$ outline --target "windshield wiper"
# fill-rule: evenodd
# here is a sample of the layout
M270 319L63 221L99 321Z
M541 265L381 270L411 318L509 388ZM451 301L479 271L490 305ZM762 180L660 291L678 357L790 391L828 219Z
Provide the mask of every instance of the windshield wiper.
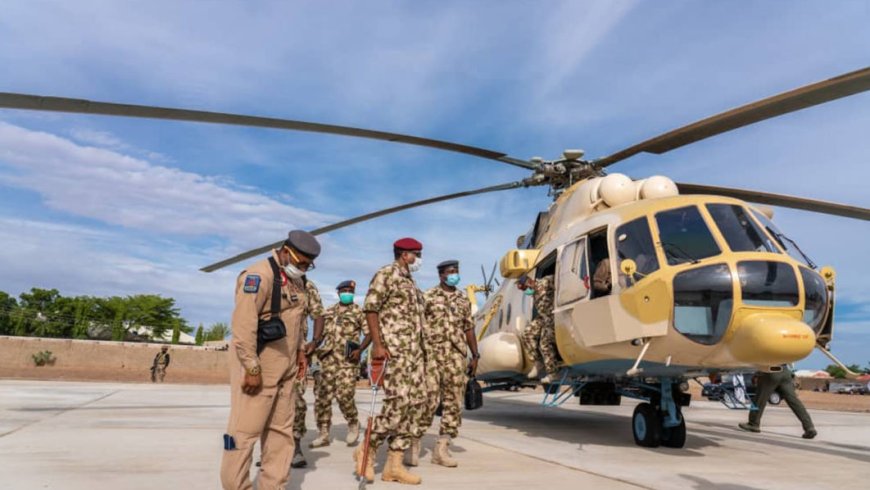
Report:
M696 264L700 262L700 260L694 257L679 246L674 243L670 242L661 241L660 244L665 248L665 252L669 254L676 259L679 259L679 257L675 256L667 247L671 248L682 254L684 260L687 259L693 264Z
M791 239L783 234L778 232L773 232L774 236L781 240L779 241L785 240L789 242L794 248L804 259L809 267L813 269L817 269L817 265L802 251L795 241Z

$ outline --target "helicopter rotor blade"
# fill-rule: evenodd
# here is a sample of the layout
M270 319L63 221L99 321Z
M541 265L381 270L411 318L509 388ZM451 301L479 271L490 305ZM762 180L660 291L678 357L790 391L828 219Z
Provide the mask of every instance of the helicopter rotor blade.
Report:
M527 169L536 169L533 163L511 157L501 152L445 141L374 130L285 119L163 107L103 102L81 99L0 92L0 108L115 116L234 125L331 134L356 137L421 146L470 155L501 162Z
M648 153L661 154L704 139L768 119L866 91L870 89L870 66L826 80L808 85L770 97L712 116L652 138L593 162L598 169L606 167L640 153Z
M312 230L312 235L320 235L372 219L421 206L469 196L498 191L514 189L527 186L524 181L518 181L434 197L408 203L365 214ZM284 241L282 240L247 251L232 257L201 268L202 272L211 272L267 252L281 245Z
M870 209L830 202L751 190L686 183L676 183L681 194L704 194L731 197L750 202L790 208L863 220L870 221Z

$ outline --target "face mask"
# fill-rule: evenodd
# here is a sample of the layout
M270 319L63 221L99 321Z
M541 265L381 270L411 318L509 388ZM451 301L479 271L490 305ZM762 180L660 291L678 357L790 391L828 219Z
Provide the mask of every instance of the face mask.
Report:
M421 268L423 263L423 259L421 257L417 257L414 263L408 265L409 271L412 272L418 272Z
M445 280L445 284L449 286L454 287L460 282L460 275L457 273L451 273L453 274L448 274Z
M533 296L535 292L536 291L532 288L528 288L523 292L528 296Z
M298 279L302 277L305 273L292 264L288 262L288 264L282 267L285 273L289 278Z
M339 294L341 304L346 305L348 305L352 303L354 298L354 293L343 292Z

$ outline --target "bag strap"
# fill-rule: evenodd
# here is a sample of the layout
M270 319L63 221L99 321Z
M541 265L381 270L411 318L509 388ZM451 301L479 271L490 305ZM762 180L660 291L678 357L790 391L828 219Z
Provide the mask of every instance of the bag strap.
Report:
M271 298L270 319L278 318L280 307L281 285L281 280L280 271L274 257L269 257L268 261L271 267L273 274L273 284Z

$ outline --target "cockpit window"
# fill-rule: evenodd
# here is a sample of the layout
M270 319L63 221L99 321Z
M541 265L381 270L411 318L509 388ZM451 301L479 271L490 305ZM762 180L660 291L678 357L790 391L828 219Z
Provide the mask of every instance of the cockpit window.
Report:
M637 266L637 276L630 281L624 274L620 272L620 286L625 287L630 286L634 280L639 280L643 277L659 269L659 265L657 259L649 226L646 217L642 217L622 225L616 229L616 234L618 265L625 259L633 259Z
M675 265L690 262L696 262L701 259L717 255L721 252L696 205L659 212L655 215L659 230L659 238L669 265Z
M804 323L810 326L813 330L818 332L822 324L827 309L828 295L827 287L821 276L816 272L804 267L799 267L800 272L803 280L804 290L805 308L803 318Z
M742 291L743 302L748 305L775 307L795 307L799 302L798 284L794 270L791 265L779 262L759 261L744 261L738 263L737 267Z
M807 260L807 259L797 248L778 228L768 217L754 209L751 209L752 213L757 220L761 223L768 233L787 254L794 259L806 265L810 265Z
M765 252L778 251L771 241L754 221L749 217L747 212L742 206L726 204L708 204L707 208L732 251L737 252L750 251Z
M675 276L673 281L674 299L674 328L693 341L707 345L713 345L721 339L729 324L733 309L733 285L731 272L727 264L715 264L685 271Z

